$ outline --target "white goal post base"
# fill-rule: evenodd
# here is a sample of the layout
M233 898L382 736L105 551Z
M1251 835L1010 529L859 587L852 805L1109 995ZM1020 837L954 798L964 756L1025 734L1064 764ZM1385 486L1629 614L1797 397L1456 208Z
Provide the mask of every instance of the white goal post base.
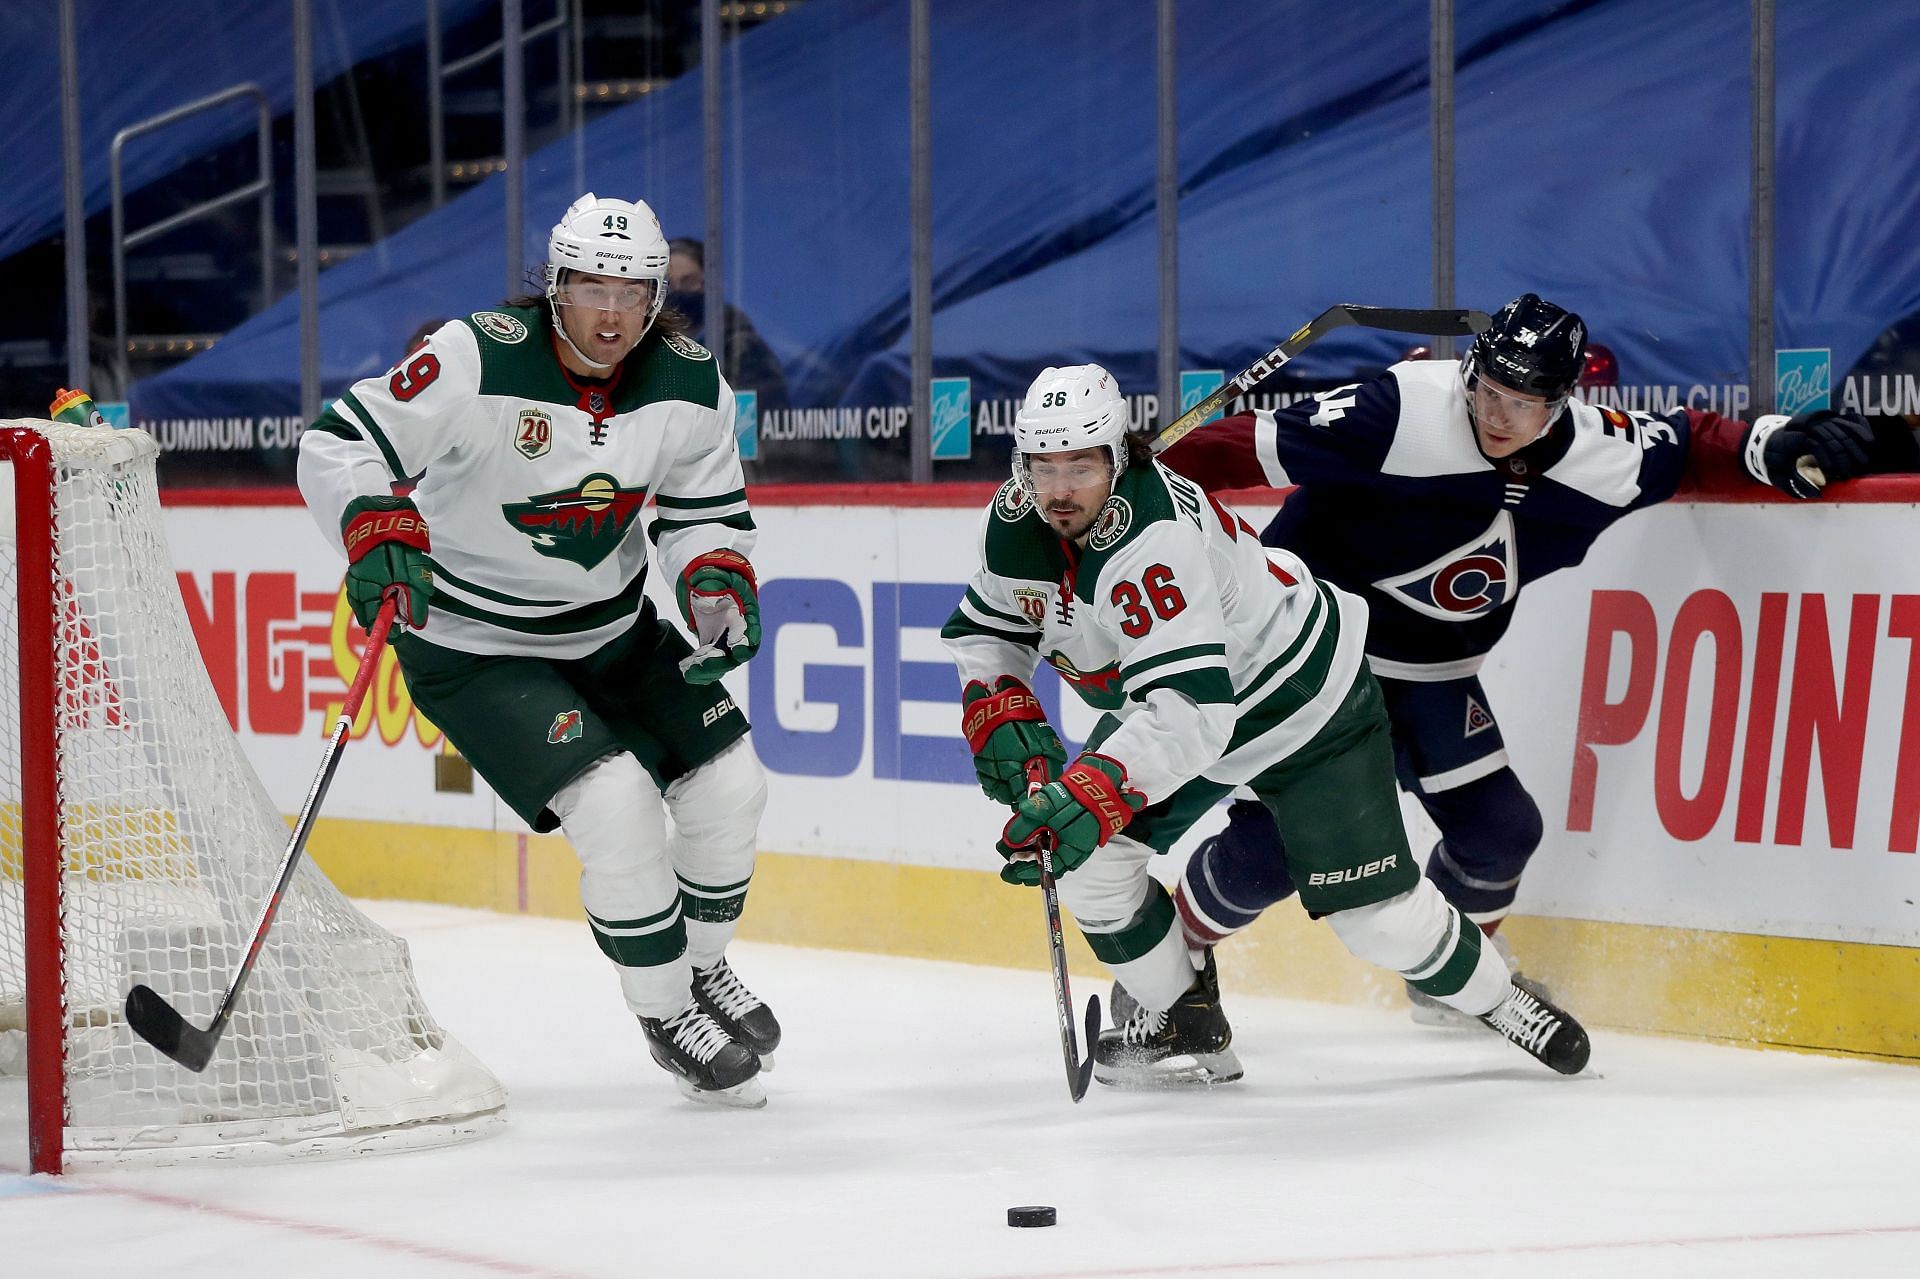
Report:
M33 1170L120 1163L167 1164L197 1159L264 1160L438 1146L487 1134L504 1123L505 1090L483 1065L435 1023L419 994L405 943L369 921L308 861L299 866L219 1048L203 1073L189 1071L139 1039L124 1020L124 997L136 982L150 985L195 1025L208 1024L237 965L285 851L289 829L232 735L193 638L165 541L155 475L156 446L145 432L0 420L0 843L0 1117L24 1110Z

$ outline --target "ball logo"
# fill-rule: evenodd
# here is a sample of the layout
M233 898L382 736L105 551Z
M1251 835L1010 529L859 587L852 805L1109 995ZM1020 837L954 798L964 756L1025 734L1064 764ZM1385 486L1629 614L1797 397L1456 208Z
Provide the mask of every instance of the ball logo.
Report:
M678 333L666 332L663 336L663 343L671 350L685 358L697 361L707 361L712 359L711 352L699 343Z
M1033 495L1015 480L1008 480L1001 488L994 499L993 508L996 517L1008 523L1019 522L1033 507Z
M471 318L475 325L495 340L507 344L517 344L525 340L529 335L528 327L516 317L495 311L472 312Z
M1109 497L1094 521L1088 540L1089 549L1103 551L1117 545L1125 536L1130 529L1133 516L1130 504L1118 495Z

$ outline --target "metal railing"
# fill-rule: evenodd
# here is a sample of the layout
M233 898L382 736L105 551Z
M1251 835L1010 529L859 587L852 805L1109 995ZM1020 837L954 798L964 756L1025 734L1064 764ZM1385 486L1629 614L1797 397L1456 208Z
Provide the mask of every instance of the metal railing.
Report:
M506 26L519 26L521 7L517 0L503 5L503 36L471 53L450 62L444 62L438 0L426 0L426 39L430 176L433 207L439 208L446 200L445 114L444 95L447 81L501 56L507 42ZM557 31L558 79L562 89L560 107L564 129L578 128L575 85L579 78L577 59L581 58L576 0L557 0L555 17L523 29L518 39L521 49Z
M139 121L118 131L112 139L110 155L113 295L116 368L123 386L129 382L126 293L126 252L248 198L258 197L260 229L261 310L272 301L272 205L273 177L270 103L261 86L248 81ZM126 232L122 162L125 145L137 138L242 98L250 98L255 103L258 177L233 190L180 211L131 233Z

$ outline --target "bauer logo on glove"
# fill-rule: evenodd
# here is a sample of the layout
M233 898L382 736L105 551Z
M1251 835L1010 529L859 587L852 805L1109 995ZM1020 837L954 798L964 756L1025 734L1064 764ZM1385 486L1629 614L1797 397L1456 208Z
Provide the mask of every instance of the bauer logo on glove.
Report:
M1062 776L1023 799L1006 825L996 849L1009 863L1001 869L1001 878L1010 884L1037 885L1041 879L1036 857L1043 839L1053 842L1052 861L1057 874L1069 873L1120 832L1147 803L1146 795L1127 786L1127 770L1119 761L1093 753L1083 754Z

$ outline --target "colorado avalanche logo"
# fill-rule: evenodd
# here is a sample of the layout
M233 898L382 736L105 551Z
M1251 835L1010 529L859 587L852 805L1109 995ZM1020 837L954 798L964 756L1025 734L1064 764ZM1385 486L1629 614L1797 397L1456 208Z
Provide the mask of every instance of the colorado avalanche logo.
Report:
M1373 585L1419 613L1447 621L1459 621L1488 614L1510 602L1520 588L1511 515L1503 509L1480 537L1407 574L1376 580Z
M1033 498L1031 493L1016 481L1010 480L1002 485L993 502L993 510L996 517L1008 523L1016 523L1033 508Z

